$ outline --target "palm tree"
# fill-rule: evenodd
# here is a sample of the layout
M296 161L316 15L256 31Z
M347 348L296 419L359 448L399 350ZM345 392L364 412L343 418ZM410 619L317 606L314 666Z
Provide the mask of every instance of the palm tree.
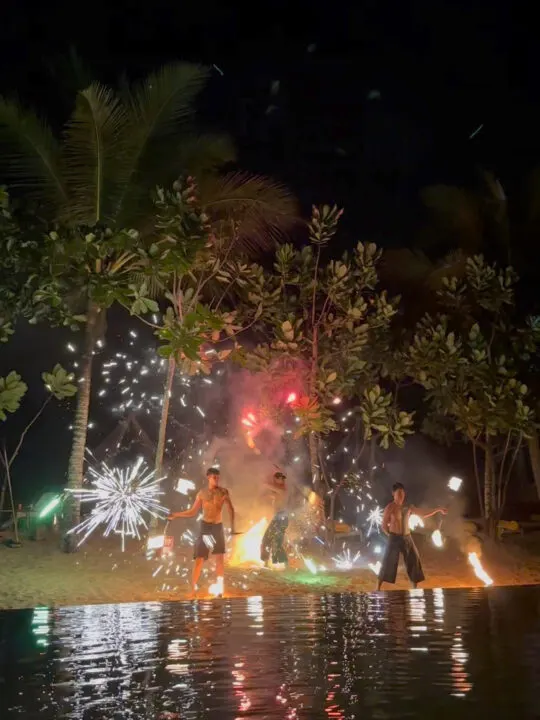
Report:
M145 234L152 231L152 212L151 191L158 185L167 185L183 174L196 174L204 188L204 201L224 216L233 208L242 208L246 216L272 227L296 212L295 203L285 189L263 178L236 173L221 175L217 170L236 157L228 136L196 133L194 101L206 85L209 75L208 69L193 64L179 63L163 67L138 84L120 93L96 83L77 94L73 113L60 134L56 137L48 124L16 103L0 99L0 173L15 195L36 205L45 220L71 227L104 225L116 228L131 227ZM86 310L84 346L71 452L68 471L68 487L75 489L82 485L91 386L93 353L105 320L105 310L88 294L84 299ZM132 257L122 257L106 271L128 273ZM78 521L79 506L74 502L66 514L66 526ZM248 235L254 243L261 239L261 233ZM104 269L96 266L93 271L99 273Z

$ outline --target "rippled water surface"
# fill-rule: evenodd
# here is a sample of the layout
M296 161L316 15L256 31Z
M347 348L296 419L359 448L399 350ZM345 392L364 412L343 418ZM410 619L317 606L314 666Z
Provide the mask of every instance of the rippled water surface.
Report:
M154 603L73 607L0 613L0 718L74 718L88 720L148 718L167 720L258 718L455 718L540 718L540 588L495 588L488 590L411 591L376 595L329 595L321 597L253 598L192 603Z

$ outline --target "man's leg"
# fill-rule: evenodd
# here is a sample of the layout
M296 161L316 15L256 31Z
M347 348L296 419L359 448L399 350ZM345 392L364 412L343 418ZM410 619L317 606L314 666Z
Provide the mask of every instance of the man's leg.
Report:
M403 551L406 568L408 576L413 588L416 588L418 583L423 582L425 578L423 571L419 554L413 539L410 535L404 538L404 546Z
M198 588L198 584L204 562L204 558L198 556L194 561L192 573L192 592L195 594Z
M396 580L399 558L400 553L402 550L402 536L390 535L388 538L388 542L382 562L377 585L377 590L380 590L383 582L394 584Z

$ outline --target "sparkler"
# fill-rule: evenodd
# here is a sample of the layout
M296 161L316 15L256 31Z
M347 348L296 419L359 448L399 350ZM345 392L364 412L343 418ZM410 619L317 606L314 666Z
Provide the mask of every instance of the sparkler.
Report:
M493 580L492 579L483 568L477 553L471 551L468 555L468 559L474 570L475 574L478 578L484 582L485 586L489 586L493 584Z
M452 491L456 492L460 490L462 483L463 482L461 478L454 476L452 476L448 482L448 486Z
M116 468L110 469L106 463L102 463L100 469L90 467L89 472L92 478L91 483L93 487L67 491L84 502L96 502L88 518L68 532L83 536L77 545L79 546L100 526L104 527L105 538L112 532L121 535L122 552L125 550L125 536L140 538L140 528L148 528L144 515L162 519L167 516L169 511L159 503L160 489L160 479L155 479L155 471L150 471L141 456L133 466L123 470Z

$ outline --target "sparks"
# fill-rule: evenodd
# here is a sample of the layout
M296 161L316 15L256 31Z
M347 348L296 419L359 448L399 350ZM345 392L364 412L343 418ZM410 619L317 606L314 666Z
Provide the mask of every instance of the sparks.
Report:
M318 572L317 566L313 560L309 558L303 558L305 566L306 566L309 571L313 574L317 574Z
M220 576L217 578L216 582L209 586L209 594L215 597L219 597L223 596L224 592L224 578Z
M82 536L79 546L100 526L104 527L105 538L112 532L121 535L122 552L125 548L125 536L140 538L140 528L149 528L144 515L164 519L168 514L168 510L159 503L160 489L160 479L154 479L155 471L150 471L141 456L133 466L123 470L116 468L110 469L104 462L99 469L90 466L91 483L93 487L76 490L67 489L73 496L78 498L83 502L96 502L88 518L68 532Z
M485 586L489 586L493 584L493 580L492 579L483 568L477 553L472 552L468 554L468 559L474 570L475 574L478 578L484 582Z
M368 537L372 532L374 528L380 529L382 523L383 515L383 511L381 507L377 506L372 510L371 510L367 518L369 524L368 531Z
M444 543L442 535L440 530L438 529L432 533L431 538L434 545L439 548L442 548Z
M368 566L371 571L377 576L379 576L380 570L382 565L380 561L375 562L377 563L369 563Z
M409 518L408 525L409 523L409 529L412 531L419 527L424 527L424 523L423 519L419 516L415 514L411 514Z
M175 490L180 493L186 495L191 491L195 489L195 483L189 479L179 478L176 485Z
M332 558L336 569L341 570L349 570L353 568L355 563L360 557L360 552L358 552L353 556L349 548L343 551L343 552Z
M246 563L262 564L260 558L262 540L268 524L266 518L263 518L242 535L238 536L229 563L231 565L240 565Z
M455 492L459 491L463 482L461 478L454 476L449 479L448 485L449 489L450 489Z

